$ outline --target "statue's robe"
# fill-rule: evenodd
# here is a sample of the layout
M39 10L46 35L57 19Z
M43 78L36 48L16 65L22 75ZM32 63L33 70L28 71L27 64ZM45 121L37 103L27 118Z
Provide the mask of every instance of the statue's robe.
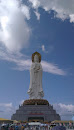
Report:
M42 99L44 95L42 85L42 67L40 63L32 63L30 71L30 84L29 88L28 93L30 97L28 98L33 99Z

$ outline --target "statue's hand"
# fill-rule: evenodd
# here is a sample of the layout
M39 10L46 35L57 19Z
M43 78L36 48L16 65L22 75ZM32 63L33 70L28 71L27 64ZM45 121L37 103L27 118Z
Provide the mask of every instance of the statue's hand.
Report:
M44 95L43 91L42 91L38 93L40 94L38 95L41 95L42 98Z
M36 69L38 68L34 69L34 72L37 72L41 69Z
M32 89L30 88L28 91L28 93L31 93Z
M38 72L40 70L40 66L36 65L35 64L35 69L34 67L35 72Z

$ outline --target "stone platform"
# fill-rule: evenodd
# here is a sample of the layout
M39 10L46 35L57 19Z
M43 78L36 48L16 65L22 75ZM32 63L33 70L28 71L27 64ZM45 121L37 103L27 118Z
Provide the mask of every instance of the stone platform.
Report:
M26 122L31 121L36 121L49 122L55 120L60 120L60 118L59 114L57 114L55 110L54 111L53 106L51 106L47 100L43 99L28 99L30 100L25 100L21 106L20 105L18 110L16 110L16 113L12 115L11 119L13 120L17 120L20 121L18 120L24 121L28 121Z

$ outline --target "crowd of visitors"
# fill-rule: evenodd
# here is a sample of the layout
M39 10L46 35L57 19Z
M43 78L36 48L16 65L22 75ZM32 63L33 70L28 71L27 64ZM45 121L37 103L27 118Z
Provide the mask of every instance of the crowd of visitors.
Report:
M67 130L65 126L59 126L61 125L55 126L57 125L51 125L43 124L35 126L33 125L29 125L28 123L26 124L4 124L0 125L0 130ZM73 128L72 130L74 130Z

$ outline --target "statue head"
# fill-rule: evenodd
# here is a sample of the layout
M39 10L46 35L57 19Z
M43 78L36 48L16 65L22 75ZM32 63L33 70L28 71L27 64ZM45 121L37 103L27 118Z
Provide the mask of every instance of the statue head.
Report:
M32 62L41 62L41 57L40 53L36 52L32 54Z
M34 56L34 62L39 62L39 58L37 54Z

